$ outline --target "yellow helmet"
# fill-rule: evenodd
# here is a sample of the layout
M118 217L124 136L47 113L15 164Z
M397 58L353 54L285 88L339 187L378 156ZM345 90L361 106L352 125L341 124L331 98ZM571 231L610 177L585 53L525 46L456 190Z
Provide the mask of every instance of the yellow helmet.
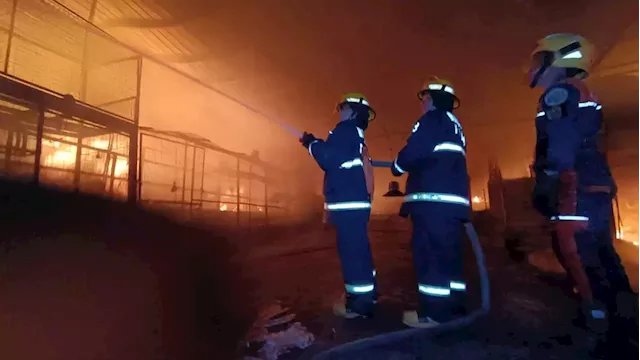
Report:
M443 91L451 95L453 98L454 103L453 108L459 108L460 104L459 98L455 95L455 91L453 85L450 81L436 77L437 76L431 76L425 81L421 90L416 94L421 101L427 92L434 91Z
M352 103L357 104L361 104L367 106L369 111L369 121L373 121L376 117L376 113L365 96L360 93L348 93L343 95L340 102L336 105L336 111L340 111L341 108L347 104Z
M561 34L551 34L542 39L538 40L536 48L531 54L532 64L532 69L552 66L566 68L574 68L584 71L584 77L587 76L593 63L595 56L595 49L591 43L581 36L573 34Z

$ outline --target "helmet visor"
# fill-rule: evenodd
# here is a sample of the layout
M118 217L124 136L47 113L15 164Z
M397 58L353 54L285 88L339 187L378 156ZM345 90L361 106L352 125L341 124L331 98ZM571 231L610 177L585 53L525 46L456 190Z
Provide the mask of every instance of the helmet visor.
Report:
M535 53L531 56L530 71L535 72L544 67L550 67L553 62L554 57L554 53L549 51L543 51Z

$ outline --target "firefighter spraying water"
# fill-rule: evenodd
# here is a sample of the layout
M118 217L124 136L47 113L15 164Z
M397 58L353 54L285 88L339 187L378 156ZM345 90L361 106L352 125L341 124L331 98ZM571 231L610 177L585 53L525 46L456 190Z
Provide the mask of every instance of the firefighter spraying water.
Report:
M466 141L460 124L451 111L459 106L459 101L450 82L432 77L418 94L423 106L423 115L414 126L405 146L393 162L373 161L372 165L391 169L393 175L398 176L408 172L406 193L400 215L410 217L413 224L413 234L412 238L414 265L418 282L417 286L419 302L418 310L403 313L403 323L413 328L378 335L335 347L320 354L317 358L323 359L367 348L379 347L419 335L454 330L467 326L490 310L489 280L482 249L477 234L469 221L469 181L466 165ZM464 307L466 287L464 279L461 246L463 231L467 233L472 245L480 275L481 307L467 315ZM394 181L389 184L389 191L383 196L403 196L398 183Z
M334 314L347 318L366 317L371 315L376 298L375 273L368 235L368 224L371 211L371 202L374 188L373 177L373 169L364 138L365 131L376 114L363 94L349 93L342 98L336 109L339 114L339 123L330 134L326 141L317 138L313 135L305 132L299 140L325 173L324 184L325 207L328 222L336 227L337 235L337 244L346 292L345 301L336 303L334 307Z

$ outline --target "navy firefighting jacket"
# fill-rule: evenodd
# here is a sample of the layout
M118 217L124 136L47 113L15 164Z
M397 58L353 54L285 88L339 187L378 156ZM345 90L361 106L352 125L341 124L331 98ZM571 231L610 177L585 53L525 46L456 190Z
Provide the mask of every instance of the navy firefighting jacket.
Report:
M536 174L537 187L543 189L556 189L554 202L558 207L555 212L564 215L574 214L578 195L582 193L601 192L615 194L616 185L600 143L603 121L601 107L594 95L589 91L582 81L576 79L554 85L546 90L539 100L539 109L536 119L536 145L534 167Z
M399 153L392 166L392 173L397 176L407 173L406 194L403 207L410 212L414 203L426 203L437 204L438 211L449 211L454 215L467 217L470 211L469 192L469 179L466 163L466 140L460 124L453 113L441 110L433 110L427 112L416 122L404 148Z
M371 196L373 192L373 170L364 139L364 131L356 126L355 121L347 120L339 123L329 135L326 141L318 140L311 143L308 148L310 153L325 173L324 183L325 209L329 211L343 211L365 209L371 209Z

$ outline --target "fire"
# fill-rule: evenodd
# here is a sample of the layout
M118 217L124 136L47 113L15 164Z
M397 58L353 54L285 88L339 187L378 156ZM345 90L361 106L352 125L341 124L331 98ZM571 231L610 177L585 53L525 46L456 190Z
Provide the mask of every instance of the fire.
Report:
M74 162L75 160L75 152L68 151L62 150L57 150L52 156L52 162L58 164L70 164Z
M90 144L90 146L98 149L107 150L109 147L109 142L110 141L106 140L96 139L98 140L93 140Z
M481 201L481 200L478 196L474 196L472 200L473 203L479 204Z
M227 211L228 209L227 204L223 204L225 203L221 204L220 203L219 210L222 211Z
M49 166L56 167L73 165L75 162L76 152L69 150L69 147L56 150L52 153L46 156L44 162L44 166ZM59 142L57 145L60 146Z
M76 146L64 144L59 141L47 140L43 140L43 145L52 150L54 150L44 158L44 165L52 167L68 167L75 164L76 156ZM129 166L128 159L117 155L115 162L114 175L116 177L122 177L127 175ZM90 142L88 145L96 149L108 150L110 141L98 139ZM99 170L105 166L111 166L112 162L105 164L96 164L99 168L95 170L97 174L103 172Z
M623 226L623 227L617 230L616 231L616 239L619 240L631 243L636 246L639 246L638 238L637 233L633 231L634 229L630 226ZM626 229L627 231L624 230ZM636 234L635 236L633 235Z
M119 177L126 174L128 171L129 164L127 160L122 158L118 158L115 165L114 174L115 177Z

